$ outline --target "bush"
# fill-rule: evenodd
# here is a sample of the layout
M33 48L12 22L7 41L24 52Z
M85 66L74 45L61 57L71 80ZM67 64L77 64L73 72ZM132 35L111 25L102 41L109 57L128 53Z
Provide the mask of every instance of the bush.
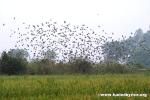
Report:
M70 63L72 71L74 72L72 73L84 73L82 74L87 73L91 73L92 71L92 66L90 62L88 60L80 58L78 58L74 60Z
M113 61L111 62L104 62L100 64L96 64L94 68L95 73L124 73L129 72L129 69L127 68L128 67L122 64L120 64L118 63Z
M28 65L27 70L28 68L27 73L30 74L49 74L53 73L53 69L55 65L55 62L54 61L50 61L47 59L38 59L31 61Z
M71 72L71 68L69 63L66 63L61 62L57 63L53 69L53 72L56 74L70 74Z

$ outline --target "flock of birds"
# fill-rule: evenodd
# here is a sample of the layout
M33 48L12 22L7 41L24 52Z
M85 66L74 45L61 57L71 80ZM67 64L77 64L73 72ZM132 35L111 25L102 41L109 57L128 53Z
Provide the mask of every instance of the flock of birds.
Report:
M56 52L58 61L63 61L65 62L77 57L80 57L88 59L93 62L97 62L103 60L103 56L104 52L102 52L103 46L105 44L109 42L110 41L111 42L115 41L113 38L114 33L110 34L108 34L103 30L101 30L101 26L97 26L99 32L98 32L83 24L84 25L70 25L72 24L65 22L67 21L63 21L62 24L58 24L58 23L51 20L46 22L45 22L35 25L27 25L27 24L23 22L22 25L21 25L15 29L11 30L12 33L11 33L10 37L16 37L17 39L15 47L18 48L23 48L29 51L33 57L34 58L40 58L44 57L44 52L48 51L48 50ZM126 39L126 37L122 35L122 39ZM16 19L14 16L13 20L15 21ZM2 25L5 26L5 24Z

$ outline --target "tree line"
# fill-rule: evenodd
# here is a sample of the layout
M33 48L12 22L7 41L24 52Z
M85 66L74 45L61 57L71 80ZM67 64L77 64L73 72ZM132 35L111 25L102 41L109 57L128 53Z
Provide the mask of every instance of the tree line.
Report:
M139 64L132 64L132 66L127 63L119 63L119 61L115 59L111 59L106 57L104 60L97 63L95 63L88 59L82 57L70 58L68 62L59 61L58 63L56 60L56 56L55 52L47 53L43 53L45 54L43 58L28 60L29 55L27 51L23 49L12 49L9 51L3 51L0 58L0 74L3 75L17 75L28 74L35 75L40 74L38 75L57 74L95 74L114 73L128 73L133 72L138 69L141 68L143 68L143 65Z
M84 53L80 56L76 56L76 54L73 54L75 56L71 56L68 54L63 54L66 56L68 55L68 60L67 62L62 60L57 61L58 54L53 50L49 50L41 52L41 58L29 59L31 55L30 55L26 49L18 49L20 48L15 49L11 49L8 51L3 51L0 58L0 74L5 74L9 75L18 74L72 74L76 73L87 74L110 73L126 73L135 71L138 69L146 68L150 65L149 61L150 51L150 43L149 45L150 39L150 30L145 33L140 29L138 29L133 36L129 36L129 38L125 38L122 34L122 38L119 42L119 40L106 41L101 45L103 60L99 61L100 62L92 61L90 58L91 55L85 53L86 51L84 47L80 48L79 48L81 52L83 52ZM89 43L91 43L87 50L91 47L92 42ZM90 53L94 56L91 50ZM72 52L74 51L68 53L74 53ZM88 35L84 36L87 37Z
M131 64L143 66L148 67L150 66L150 43L149 45L150 41L150 33L149 29L148 31L144 33L142 29L137 29L134 35L135 36L130 37L126 39L122 39L121 41L113 41L105 43L103 49L104 55L106 60L110 59L108 60L112 59L118 62Z
M77 74L75 73L82 74L90 74L107 73L122 73L129 72L129 70L125 65L117 63L118 62L106 62L96 63L98 64L93 63L87 59L79 57L80 58L72 59L68 62L56 62L55 60L45 59L47 58L39 59L34 59L30 61L27 60L26 51L21 49L13 49L7 52L5 51L1 54L0 65L0 74L5 75L14 75L31 74L31 75L38 74L42 75L51 74Z

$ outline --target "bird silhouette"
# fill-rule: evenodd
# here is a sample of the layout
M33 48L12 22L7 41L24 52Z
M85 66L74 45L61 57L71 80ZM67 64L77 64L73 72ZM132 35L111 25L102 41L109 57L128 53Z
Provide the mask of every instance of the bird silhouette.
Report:
M18 47L26 48L32 52L35 58L38 57L42 57L44 56L42 52L46 52L48 50L52 50L60 54L60 58L57 58L61 60L61 57L63 57L63 60L67 61L72 57L81 57L89 59L89 60L94 62L101 61L102 59L103 51L102 53L103 46L101 46L105 44L109 41L114 42L113 38L107 33L102 29L101 31L101 26L99 26L97 27L99 31L99 32L96 31L88 26L84 24L80 25L72 25L66 21L63 21L63 24L60 24L56 22L51 20L52 21L43 22L39 24L35 24L33 25L29 24L29 25L24 22L23 21L24 30L26 31L22 32L21 30L23 29L20 27L18 27L14 32L18 38L18 40L15 46ZM113 33L110 35L114 35Z

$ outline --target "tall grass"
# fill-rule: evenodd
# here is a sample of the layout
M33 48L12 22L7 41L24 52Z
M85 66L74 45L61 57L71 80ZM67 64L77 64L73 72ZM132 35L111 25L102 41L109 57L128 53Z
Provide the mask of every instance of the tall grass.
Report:
M62 75L42 76L0 76L0 100L129 100L147 100L145 99L150 100L149 94L150 92L150 75L146 74L147 75L141 74L124 74L120 75L116 74L110 74L108 75ZM101 93L137 93L139 94L144 93L148 94L148 97L105 97L99 96L97 95Z

